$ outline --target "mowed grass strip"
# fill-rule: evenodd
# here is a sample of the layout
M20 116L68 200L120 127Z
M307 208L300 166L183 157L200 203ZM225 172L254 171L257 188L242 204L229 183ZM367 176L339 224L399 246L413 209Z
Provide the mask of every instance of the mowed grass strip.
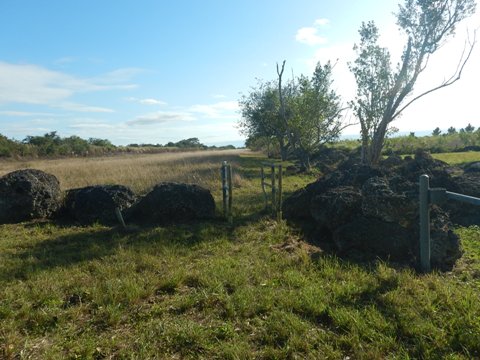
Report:
M458 229L466 254L453 273L421 275L380 262L363 265L348 262L326 254L302 241L301 235L285 224L272 221L263 210L263 202L259 182L259 164L264 158L251 154L233 158L238 176L235 192L235 223L231 226L220 220L209 222L140 229L132 234L99 225L85 227L67 227L41 222L0 226L0 358L64 359L69 358L146 358L267 359L318 358L335 359L434 358L468 359L480 357L480 328L479 247L480 229L476 227ZM285 176L286 191L290 192L313 180L312 176ZM219 202L219 163L213 161L211 171L218 171L212 186Z

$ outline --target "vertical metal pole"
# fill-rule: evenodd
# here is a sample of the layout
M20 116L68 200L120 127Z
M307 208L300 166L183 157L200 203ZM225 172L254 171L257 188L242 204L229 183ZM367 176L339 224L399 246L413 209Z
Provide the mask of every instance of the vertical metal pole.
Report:
M120 208L116 207L115 210L115 214L118 220L124 229L126 229L126 225L121 212Z
M265 174L263 166L261 168L261 181L262 191L264 195L265 206L265 210L269 209L268 208L268 200L266 191L265 186Z
M282 166L281 163L278 167L278 198L277 217L277 221L281 221L282 219L282 207L283 197L282 195L283 191L282 187L283 183L282 178Z
M223 207L224 217L228 219L228 198L227 171L227 163L225 160L222 165L222 172L221 170L222 176L222 187L223 203Z
M232 209L233 197L232 176L232 168L230 163L228 166L228 219L229 223L232 223L233 221Z
M431 259L430 238L430 221L429 198L429 179L428 175L421 175L419 181L419 204L420 226L420 258L421 268L422 272L428 272L431 270L430 257Z
M272 196L272 206L273 214L276 215L276 189L275 184L276 186L275 171L275 166L273 163L271 166L271 178Z

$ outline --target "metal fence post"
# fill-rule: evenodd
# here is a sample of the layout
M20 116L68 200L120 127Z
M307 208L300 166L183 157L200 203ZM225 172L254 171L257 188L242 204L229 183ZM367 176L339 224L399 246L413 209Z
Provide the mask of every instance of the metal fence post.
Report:
M272 196L272 206L273 214L276 215L277 206L276 201L276 181L275 166L273 163L271 166L271 178Z
M227 179L228 175L227 168L227 162L223 161L221 172L222 178L222 185L223 205L224 218L228 219L228 194L229 196L228 188L228 184Z
M431 268L430 259L431 255L430 248L430 220L429 197L429 179L428 175L421 175L419 181L419 204L420 226L420 258L421 268L422 272L429 272Z
M233 201L233 195L232 176L232 169L231 164L228 164L228 219L229 223L233 223L232 207Z
M282 166L280 163L278 166L278 198L277 217L277 221L281 221L282 219L282 209L283 195L282 197L283 189L282 170Z

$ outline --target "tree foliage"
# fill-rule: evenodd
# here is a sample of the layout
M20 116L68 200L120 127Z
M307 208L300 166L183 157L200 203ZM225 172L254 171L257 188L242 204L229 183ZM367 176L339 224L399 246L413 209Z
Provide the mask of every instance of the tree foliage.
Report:
M475 11L475 0L405 0L404 4L399 6L399 10L397 14L397 25L407 36L407 41L404 48L402 57L395 70L392 70L389 51L378 44L379 30L373 22L363 23L359 31L360 37L360 43L354 47L357 53L357 58L350 66L357 83L357 92L355 100L351 104L354 112L361 124L362 148L362 159L365 163L376 164L379 160L387 132L392 121L399 117L403 110L415 101L428 94L441 88L451 85L459 80L464 66L468 60L473 49L475 39L461 58L457 68L453 75L429 90L412 97L413 90L419 76L426 68L431 55L436 52L455 31L457 24Z
M310 164L309 159L312 153L318 150L320 146L337 138L343 128L341 100L339 96L332 88L332 65L328 63L324 65L317 64L313 75L309 77L302 75L284 82L282 77L285 63L278 70L278 83L259 81L249 94L242 97L239 102L241 110L242 119L239 125L242 131L248 138L250 143L259 138L274 140L280 149L282 160L286 159L289 153L300 159L305 168L309 168ZM263 143L271 144L268 140L262 140Z

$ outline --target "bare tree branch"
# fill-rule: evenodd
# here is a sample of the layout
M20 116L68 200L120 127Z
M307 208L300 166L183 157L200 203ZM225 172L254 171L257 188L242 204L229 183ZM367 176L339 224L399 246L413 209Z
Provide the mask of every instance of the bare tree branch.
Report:
M473 51L474 47L476 43L476 31L475 29L472 43L469 40L469 45L470 45L467 56L465 58L464 56L466 49L466 43L461 56L457 66L456 70L449 79L445 80L439 85L424 92L420 94L412 99L406 104L396 112L392 118L392 121L409 106L414 102L423 97L431 93L440 89L451 85L460 80L463 70L471 55Z

